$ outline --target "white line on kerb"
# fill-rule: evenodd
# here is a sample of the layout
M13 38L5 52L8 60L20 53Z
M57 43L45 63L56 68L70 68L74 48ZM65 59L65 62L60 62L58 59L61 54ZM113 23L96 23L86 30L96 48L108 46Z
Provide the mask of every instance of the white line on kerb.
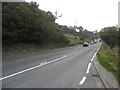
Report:
M81 85L85 82L86 78L86 77L85 75L79 83Z
M90 73L89 72L91 66L91 63L89 63L88 66L86 73Z

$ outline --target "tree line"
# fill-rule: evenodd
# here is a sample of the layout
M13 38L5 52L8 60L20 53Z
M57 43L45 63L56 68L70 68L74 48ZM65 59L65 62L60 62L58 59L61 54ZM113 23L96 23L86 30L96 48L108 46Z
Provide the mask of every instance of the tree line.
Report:
M94 32L89 31L83 28L82 26L78 27L74 27L70 26L71 27L60 25L56 23L55 22L56 19L62 16L63 15L58 15L56 11L54 15L53 13L49 11L47 12L39 9L39 4L38 4L35 2L3 2L2 5L2 42L4 47L9 46L10 46L21 43L26 44L32 44L43 45L52 43L55 44L60 43L58 44L64 45L68 45L69 41L67 39L64 35L66 33L75 35L80 37L81 40L89 39L91 40L95 38ZM80 32L76 32L75 28L79 29Z
M59 25L59 27L63 33L68 34L74 34L72 35L77 36L81 38L79 39L84 41L86 39L90 40L90 41L95 39L99 37L96 36L96 33L93 31L89 31L86 29L85 29L81 26L73 26L75 27L69 26L70 27L66 26ZM78 33L76 30L76 29L80 31Z
M101 39L109 46L111 47L109 48L113 48L117 46L118 46L118 30L116 26L112 26L114 27L106 27L102 29L99 33Z
M66 44L68 43L66 38L65 38L63 34L59 29L57 24L55 24L55 18L51 12L47 12L43 11L38 8L39 5L35 2L28 3L26 2L20 2L22 3L14 2L16 3L12 2L6 3L8 2L3 2L2 5L2 26L3 44L5 46L12 45L18 43L23 43L36 44L40 45L42 44L55 43Z

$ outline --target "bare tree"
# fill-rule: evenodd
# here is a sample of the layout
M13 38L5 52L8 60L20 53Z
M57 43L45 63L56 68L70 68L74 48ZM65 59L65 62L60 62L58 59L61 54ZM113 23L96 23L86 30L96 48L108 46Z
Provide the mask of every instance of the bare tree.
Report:
M55 15L53 16L55 16L55 20L63 16L61 15L63 14L58 15L58 11L55 11Z

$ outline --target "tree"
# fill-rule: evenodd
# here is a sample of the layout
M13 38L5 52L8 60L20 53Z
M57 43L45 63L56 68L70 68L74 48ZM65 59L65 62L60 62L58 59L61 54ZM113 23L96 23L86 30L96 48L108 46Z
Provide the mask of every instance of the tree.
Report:
M116 27L114 26L112 27L106 27L102 29L99 33L100 38L107 44L112 48L118 45L118 32Z
M67 44L67 41L65 37L64 36L63 32L59 30L59 26L55 23L55 18L54 16L50 11L48 12L43 11L38 8L39 5L35 2L28 3L26 2L10 2L12 3L3 2L2 5L2 22L3 20L2 25L3 46L12 46L13 44L15 45L20 43L25 44L35 44L40 45L53 43L54 45L56 42L63 45L63 44Z
M84 27L80 26L76 29L79 29L80 34L83 30L83 28Z
M55 22L56 18L55 17L52 13L53 12L48 11L47 13L48 17L48 20L52 22Z
M61 15L63 14L58 15L58 11L55 11L55 15L53 16L55 16L55 20L63 16Z

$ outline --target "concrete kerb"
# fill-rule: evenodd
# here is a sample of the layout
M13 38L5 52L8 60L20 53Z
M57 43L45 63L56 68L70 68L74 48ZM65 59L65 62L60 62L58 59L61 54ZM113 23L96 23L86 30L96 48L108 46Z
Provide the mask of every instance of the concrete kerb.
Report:
M95 67L95 68L97 71L99 75L101 80L103 83L106 89L107 88L118 88L118 82L117 81L111 72L108 72L105 68L101 66L99 62L98 63L97 55L96 55L93 61L93 63Z

